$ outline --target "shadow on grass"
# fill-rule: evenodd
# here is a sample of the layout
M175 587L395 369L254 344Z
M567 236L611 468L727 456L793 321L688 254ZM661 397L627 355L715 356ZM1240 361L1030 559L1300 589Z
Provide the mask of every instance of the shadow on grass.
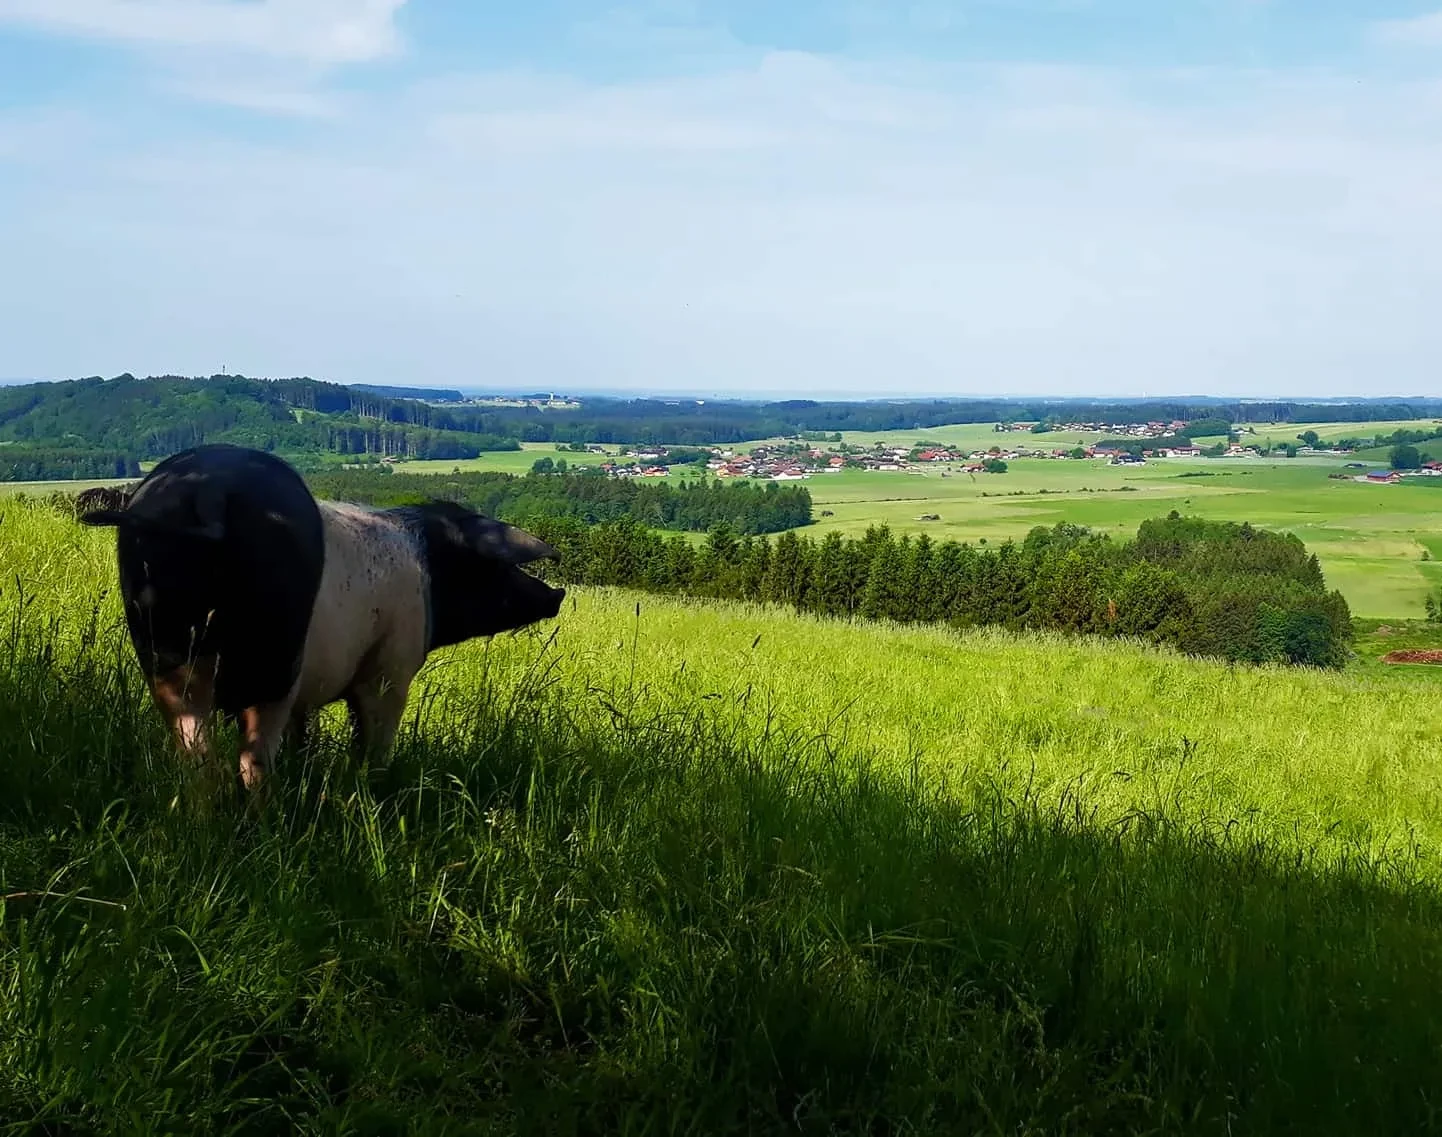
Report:
M327 773L334 740L293 762L276 809L254 824L223 808L205 822L172 808L163 745L121 666L98 651L63 665L21 644L0 688L0 891L52 890L0 907L0 1116L18 1133L765 1133L1423 1132L1436 1128L1437 1048L1442 1038L1442 904L1413 849L1321 867L1307 850L1276 845L1241 825L1197 821L1181 800L1104 826L1076 795L1048 803L1007 781L957 792L767 723L763 713L728 715L701 699L656 714L614 692L565 691L546 675L427 701L389 769L358 781Z

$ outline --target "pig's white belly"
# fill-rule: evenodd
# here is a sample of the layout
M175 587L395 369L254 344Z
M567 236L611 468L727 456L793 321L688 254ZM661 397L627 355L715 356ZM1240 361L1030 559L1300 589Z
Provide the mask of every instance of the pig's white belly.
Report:
M408 683L424 662L426 643L426 578L413 538L397 524L359 507L323 502L321 506L325 532L325 564L305 643L295 702L297 709L313 710L343 697L358 680L382 678L393 683Z

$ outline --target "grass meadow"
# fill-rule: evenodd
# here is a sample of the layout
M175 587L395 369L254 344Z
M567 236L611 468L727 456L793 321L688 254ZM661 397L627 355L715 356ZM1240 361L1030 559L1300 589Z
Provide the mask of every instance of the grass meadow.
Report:
M1066 520L1128 539L1142 520L1176 510L1214 520L1244 521L1298 534L1317 555L1332 586L1341 590L1358 617L1396 620L1421 619L1425 595L1442 587L1442 479L1413 479L1397 485L1370 485L1327 477L1332 472L1355 474L1340 458L1161 459L1142 466L1111 466L1104 460L1016 459L1005 475L966 475L960 465L906 472L847 472L814 476L806 483L816 504L816 533L834 528L855 536L874 524L886 524L898 533L927 533L935 538L993 542L1024 536L1031 527ZM908 431L842 434L849 444L940 442L961 446L1026 445L1069 446L1101 437L1060 431L1041 436L995 432L990 424L969 424ZM526 474L538 457L566 458L568 465L597 464L599 456L558 451L553 443L526 443L521 451L489 453L473 461L420 461L405 463L406 472L443 474L455 469ZM1311 425L1325 439L1432 427L1428 420L1414 423L1377 422ZM1310 424L1258 425L1246 441L1287 441L1308 428ZM16 490L42 494L54 489L74 492L98 482L0 484L0 497ZM1385 466L1385 451L1352 459ZM941 521L920 521L922 514L938 514Z
M927 533L937 540L997 541L1023 537L1032 527L1066 521L1110 533L1114 539L1129 539L1141 521L1173 510L1214 520L1235 521L1296 533L1318 557L1330 584L1343 592L1356 616L1396 619L1421 618L1425 594L1442 584L1442 479L1410 479L1398 484L1367 484L1327 477L1343 467L1336 460L1160 459L1141 466L1111 466L1104 460L1019 459L1003 475L966 475L957 466L943 479L941 469L922 472L846 472L815 477L806 483L812 494L819 531L835 528L857 536L871 524L885 523L898 533ZM921 521L923 514L938 514L940 521Z
M1228 666L1118 643L826 623L771 611L578 589L554 624L438 653L424 674L393 763L358 771L342 762L338 715L307 752L281 755L279 794L263 816L189 800L156 717L142 698L118 615L111 541L39 505L8 505L0 522L0 1130L1 1134L1330 1133L1434 1131L1439 1125L1442 709L1419 670L1363 666L1340 675Z
M1104 460L1015 459L1005 475L966 475L960 465L904 472L849 471L812 477L807 483L817 510L816 532L834 528L854 537L873 524L886 524L898 533L926 533L939 540L994 541L1023 537L1031 527L1067 521L1128 539L1141 521L1174 510L1215 520L1244 521L1297 534L1319 558L1331 584L1343 592L1356 616L1398 620L1421 618L1425 595L1442 587L1442 484L1414 480L1397 485L1369 485L1327 477L1346 468L1342 459L1320 458L1162 459L1139 467L1111 466ZM995 432L990 424L966 424L913 431L843 432L847 444L938 442L959 446L1022 445L1068 446L1096 441L1101 435L1059 431L1042 436ZM551 444L529 444L521 453L488 454L473 462L412 462L406 471L445 473L455 467L525 473L538 456L566 457L568 464L597 462L594 456L558 453ZM1292 440L1302 431L1314 427L1323 439L1429 427L1432 423L1373 423L1259 426L1247 442ZM1386 466L1386 451L1359 459ZM919 520L935 512L940 522Z

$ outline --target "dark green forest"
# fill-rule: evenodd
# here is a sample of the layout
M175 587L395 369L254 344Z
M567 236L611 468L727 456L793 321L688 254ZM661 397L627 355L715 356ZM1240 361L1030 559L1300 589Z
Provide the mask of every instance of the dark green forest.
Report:
M35 447L0 444L0 481L26 481L139 478L141 474L138 461L134 454L102 449L88 449L44 446Z
M145 379L123 376L109 380L94 379L0 388L0 480L34 480L131 475L138 461L158 459L202 442L228 442L280 453L304 470L344 460L377 460L384 456L454 460L473 458L486 451L520 449L517 440L473 430L458 430L424 404L302 379L267 381L221 376L204 379L169 377Z
M1034 529L1024 540L991 547L892 534L886 527L873 527L860 540L832 531L818 540L787 531L774 540L744 535L718 524L699 548L681 537L663 537L629 519L596 526L557 516L530 525L561 552L560 562L543 570L563 582L620 586L662 593L758 601L834 618L873 618L902 622L1049 630L1075 634L1124 635L1173 646L1187 653L1250 663L1274 662L1336 668L1345 663L1353 634L1349 609L1340 592L1326 590L1319 563L1295 535L1177 516L1143 522L1134 541L1119 543L1085 528L1066 524Z
M570 474L531 474L519 476L495 472L476 472L446 476L343 470L308 474L305 478L318 497L385 507L415 503L434 498L458 501L487 515L531 527L559 517L589 526L625 520L656 529L701 532L721 524L740 534L766 534L811 524L812 500L808 488L794 484L731 482L701 478L675 485L668 482L610 478L596 470Z
M436 402L462 402L464 397L461 391L453 389L367 384L349 384L350 390L394 398L425 400Z
M407 386L344 385L305 378L259 379L233 375L136 377L127 374L106 380L98 377L0 388L0 480L109 476L109 463L156 459L201 442L230 442L278 452L308 470L345 460L373 461L385 456L462 460L489 451L517 448L520 442L700 445L728 444L781 435L827 437L841 430L921 429L957 423L1090 420L1119 424L1160 420L1206 421L1223 426L1243 422L1410 420L1442 415L1442 400L1310 404L1302 402L1240 403L1203 399L1142 401L945 399L846 401L785 400L771 401L585 397L577 409L427 403L419 398L459 399L458 389L429 391Z

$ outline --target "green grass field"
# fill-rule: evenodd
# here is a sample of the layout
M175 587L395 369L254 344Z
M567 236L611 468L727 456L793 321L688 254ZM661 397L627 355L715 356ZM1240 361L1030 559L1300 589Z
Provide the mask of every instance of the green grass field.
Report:
M479 458L467 460L414 460L398 465L397 469L407 473L426 474L443 474L458 469L464 472L493 471L515 474L528 474L536 460L545 457L566 460L568 466L582 466L599 464L603 460L599 455L558 450L554 443L523 443L521 451L501 451L482 454ZM613 454L617 447L607 447Z
M1442 420L1426 419L1422 420L1381 420L1356 423L1319 423L1249 424L1253 432L1246 436L1248 442L1272 441L1276 443L1297 441L1298 436L1308 430L1315 431L1323 443L1350 437L1370 437L1379 434L1390 434L1398 429L1418 431L1431 430L1442 426Z
M1435 1057L1442 1033L1441 716L1429 670L1362 663L1342 674L1230 667L1118 643L832 624L761 609L577 590L554 625L438 653L417 691L396 758L386 770L348 771L336 715L307 754L283 753L273 808L253 821L226 802L198 812L185 794L117 621L112 536L30 504L6 509L0 533L0 1133L1281 1133L1429 1132L1439 1127Z
M1421 618L1423 597L1442 584L1442 496L1432 484L1368 485L1329 479L1326 474L1346 470L1345 460L1386 466L1385 449L1348 458L1153 460L1143 467L1112 467L1104 461L1015 460L1005 475L965 475L958 465L916 472L849 472L809 480L820 526L856 535L882 522L898 532L927 533L938 539L999 541L1023 536L1032 526L1068 521L1127 537L1143 519L1176 510L1218 520L1245 521L1298 534L1318 555L1331 585L1341 590L1357 616L1398 619ZM1095 441L1101 436L1061 431L1040 435L994 431L989 423L914 430L842 434L846 443L912 445L924 439L964 447L1065 446ZM1322 440L1433 427L1432 421L1255 426L1246 443L1293 441L1298 433L1315 428ZM919 521L922 514L939 514L940 521Z
M1218 520L1244 521L1297 533L1318 556L1331 585L1343 591L1356 616L1400 620L1420 618L1425 595L1442 585L1442 484L1414 481L1396 485L1369 485L1327 478L1333 472L1358 473L1336 458L1154 460L1143 467L1112 467L1103 460L1016 460L1005 475L965 475L958 466L921 472L849 472L815 476L806 483L816 504L816 533L833 527L853 536L880 522L899 532L930 533L934 538L992 542L1024 536L1031 527L1064 521L1088 525L1122 538L1131 535L1142 520L1176 510ZM1086 437L1057 432L1041 436L995 432L988 423L844 436L851 445L887 442L906 445L925 439L957 445L1068 445ZM410 473L448 473L454 468L525 474L538 457L566 458L568 465L598 461L596 456L558 452L553 444L531 443L521 451L487 454L473 461L408 462L401 468ZM1315 426L1323 438L1391 431L1408 423L1373 422ZM0 492L74 490L100 482L0 484ZM1289 424L1257 430L1280 442L1309 428L1307 424ZM1385 453L1352 459L1385 465ZM941 521L923 523L918 517L935 513ZM1431 422L1409 424L1420 430Z
M1318 556L1330 584L1342 591L1357 616L1421 618L1423 596L1442 581L1442 485L1420 479L1393 485L1373 485L1327 478L1340 464L1321 460L1155 460L1142 467L1112 466L1101 460L1014 460L1004 475L923 473L847 472L810 479L818 529L835 528L857 535L872 524L885 523L897 532L928 533L935 539L996 541L1023 536L1031 527L1067 521L1128 538L1141 521L1173 510L1217 520L1248 521L1260 526L1297 533ZM923 514L938 514L940 521L919 521Z
M1084 461L1029 459L1013 460L1006 475L966 475L958 465L916 472L848 472L813 477L807 483L816 505L818 530L834 528L855 536L873 524L885 524L898 532L928 533L935 538L993 542L1023 536L1031 527L1064 521L1091 526L1125 539L1145 519L1176 510L1218 520L1245 521L1298 534L1318 556L1332 586L1342 590L1356 616L1398 619L1421 618L1423 597L1442 584L1442 486L1414 482L1382 487L1327 478L1346 467L1336 458L1155 460L1142 467L1113 467L1103 460ZM1041 436L995 432L990 424L967 424L912 431L842 433L848 445L911 444L925 440L967 447L1066 446L1095 441L1101 436L1058 431ZM550 444L530 444L519 454L488 455L472 463L408 462L406 471L445 473L454 467L525 472L538 456L586 457L558 454ZM1258 428L1247 442L1292 440L1303 430L1315 428L1323 439L1391 431L1408 423L1373 422L1356 424L1291 424ZM1385 465L1385 453L1355 459ZM940 522L920 522L921 514L939 514Z

